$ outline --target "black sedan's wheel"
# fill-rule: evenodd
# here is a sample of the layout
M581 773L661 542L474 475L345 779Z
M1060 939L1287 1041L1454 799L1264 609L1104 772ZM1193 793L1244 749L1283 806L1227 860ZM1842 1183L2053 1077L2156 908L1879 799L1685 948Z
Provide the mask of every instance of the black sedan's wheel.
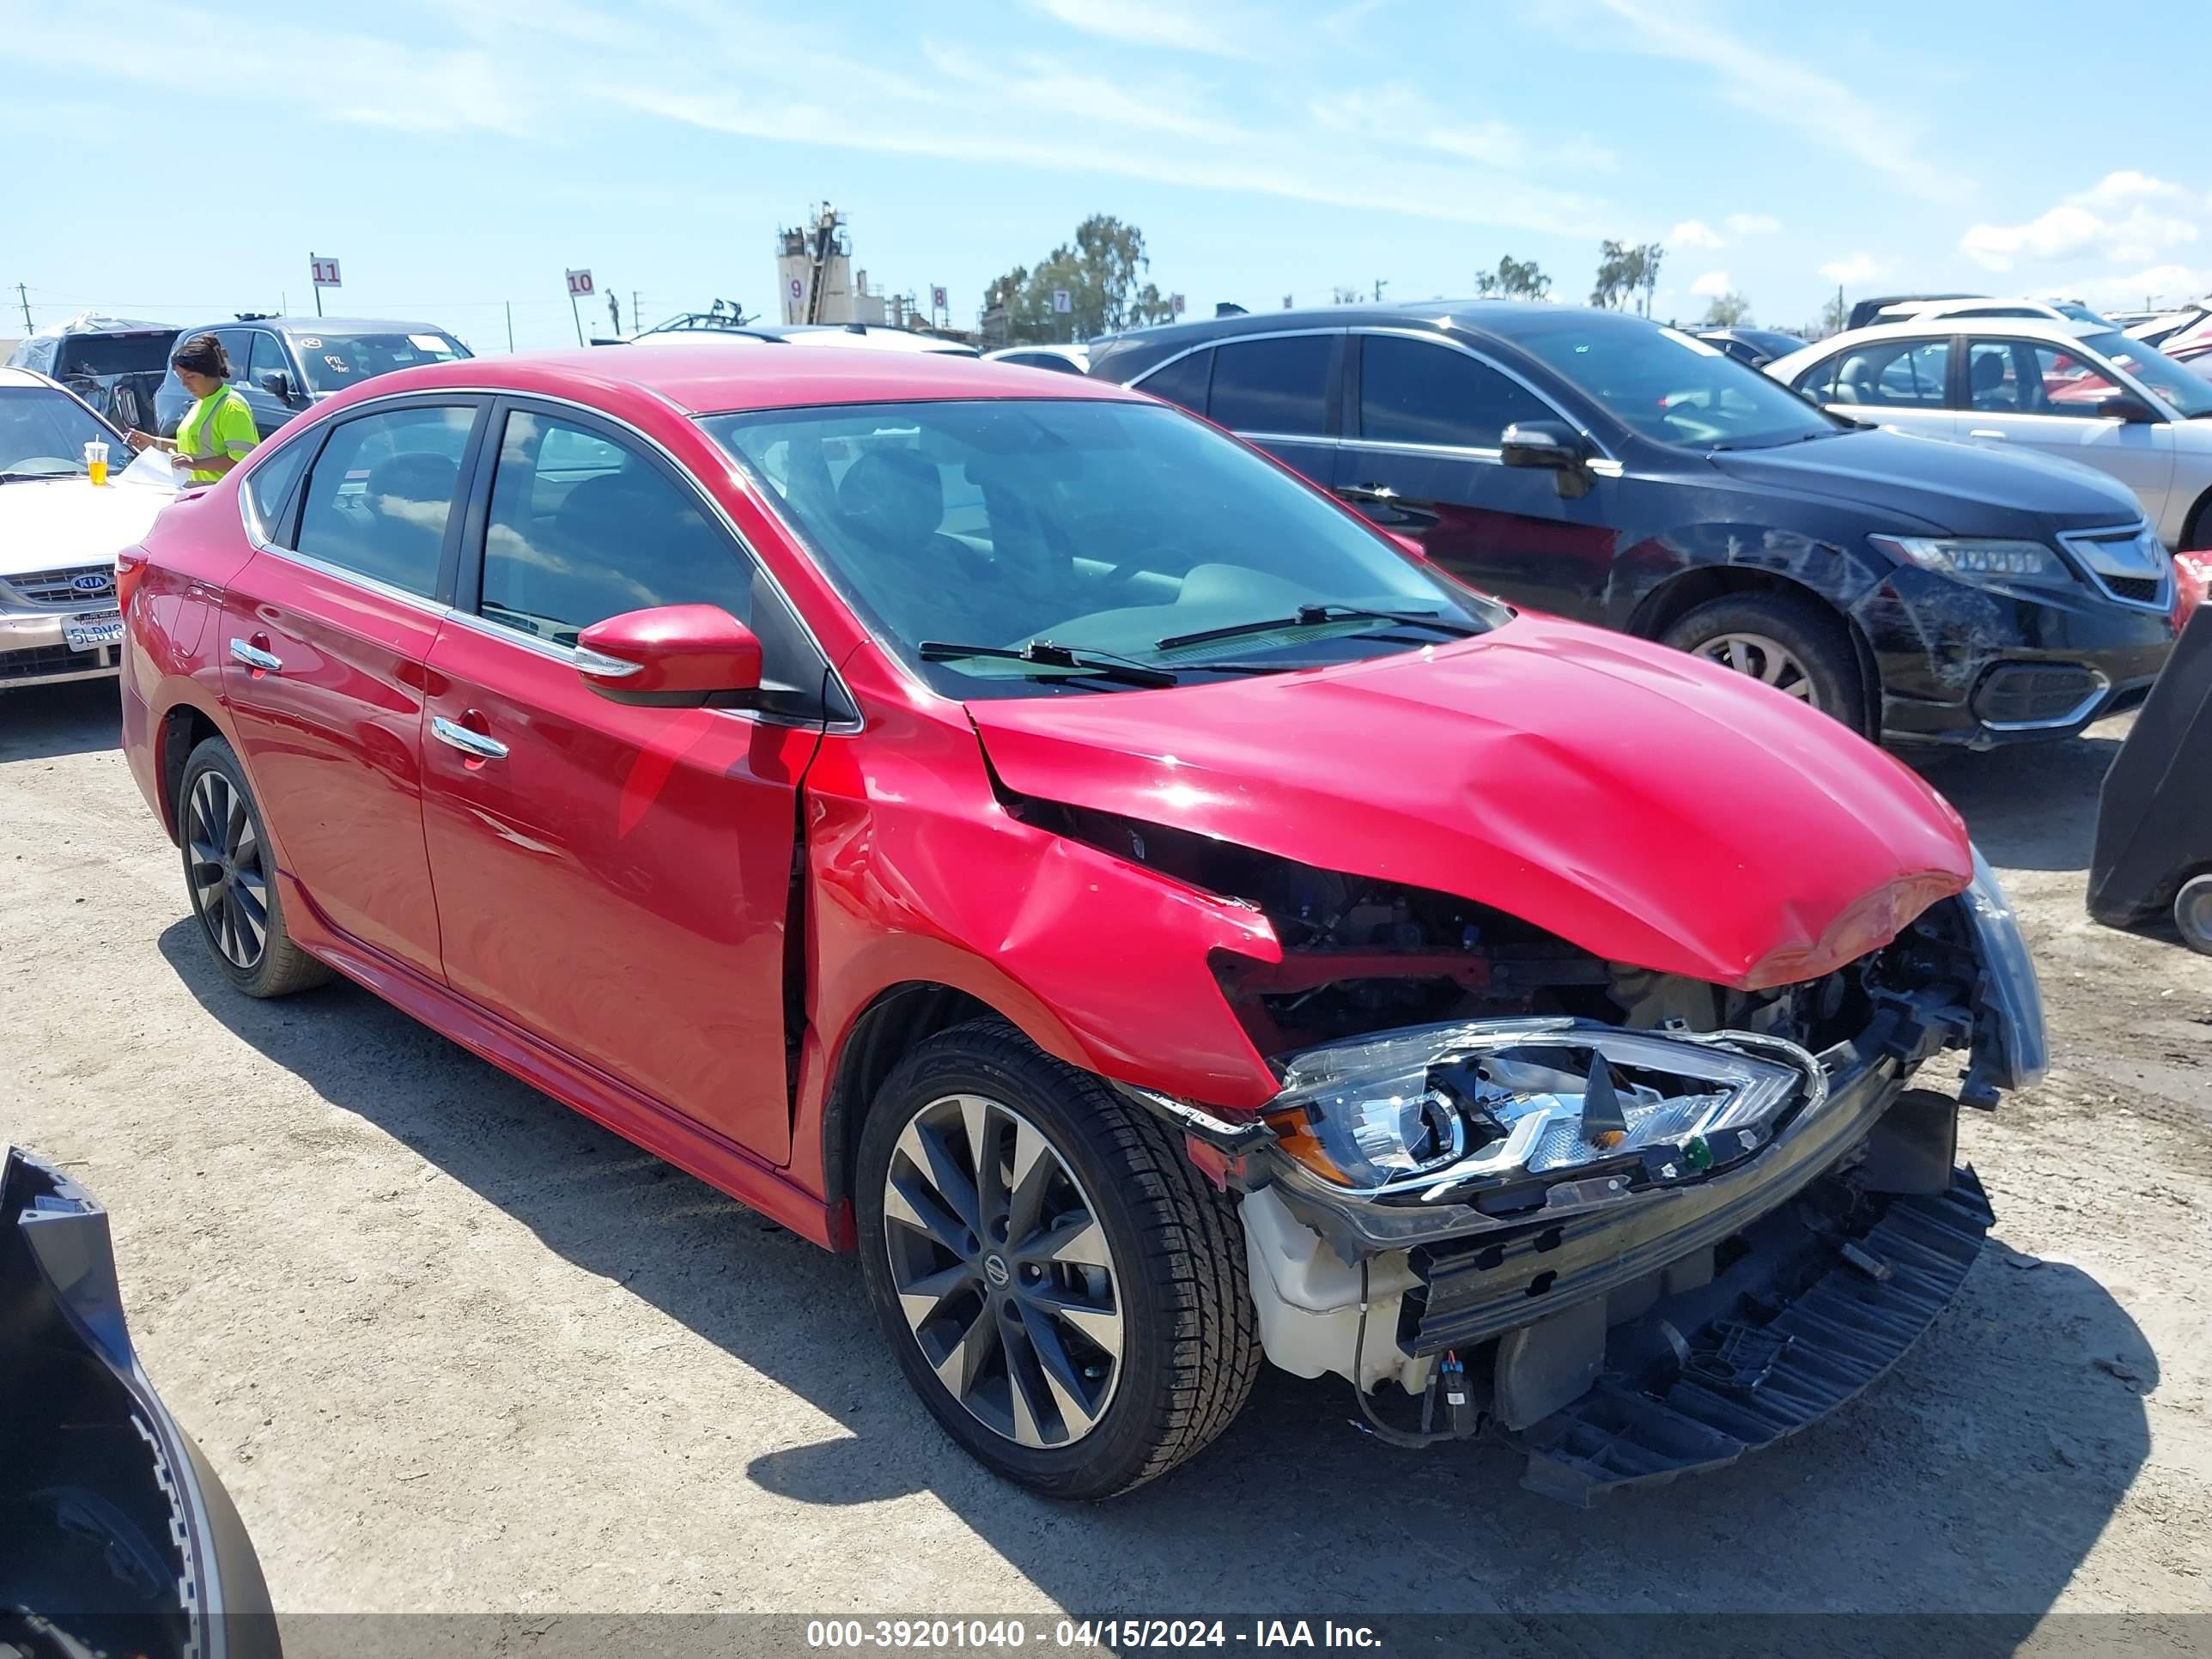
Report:
M1056 1497L1103 1498L1150 1480L1199 1450L1225 1427L1248 1396L1258 1362L1241 1229L1226 1199L1200 1178L1169 1128L1092 1078L1043 1055L1005 1024L985 1020L946 1031L918 1047L886 1082L864 1127L855 1180L865 1272L881 1322L910 1382L951 1436L999 1474Z
M1699 605L1676 621L1665 633L1664 642L1755 679L1807 703L1866 736L1867 718L1859 665L1849 639L1836 619L1809 602L1780 594L1744 592Z
M2175 922L2183 941L2198 953L2212 954L2212 874L2200 874L2182 884L2172 908Z
M285 924L262 822L234 753L222 738L204 740L188 758L179 791L178 812L185 872L192 908L216 961L234 984L250 995L271 998L325 981L329 971L293 944Z

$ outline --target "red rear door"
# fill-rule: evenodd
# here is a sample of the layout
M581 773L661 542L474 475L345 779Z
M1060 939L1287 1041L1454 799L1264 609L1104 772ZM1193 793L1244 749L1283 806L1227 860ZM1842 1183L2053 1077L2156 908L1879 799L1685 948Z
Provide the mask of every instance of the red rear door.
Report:
M694 484L637 435L568 411L503 405L495 421L496 468L480 468L470 530L460 599L433 649L425 750L425 826L449 982L457 991L774 1163L787 1162L786 956L794 890L797 787L821 736L817 718L619 705L586 688L572 665L574 634L605 617L665 603L717 603L763 634L769 678L822 685L820 658L796 669L791 656L811 651L769 585Z
M426 660L441 621L459 534L461 463L483 405L476 400L428 399L387 406L335 425L311 465L299 509L271 533L288 546L260 550L229 585L216 635L203 648L222 658L223 689L252 781L283 864L330 925L434 979L441 974L437 916L422 836L421 787Z

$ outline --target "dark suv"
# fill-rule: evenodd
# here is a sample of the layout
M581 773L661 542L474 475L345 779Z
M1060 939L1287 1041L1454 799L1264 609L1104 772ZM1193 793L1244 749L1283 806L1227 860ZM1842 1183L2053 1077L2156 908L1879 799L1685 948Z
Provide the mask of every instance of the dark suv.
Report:
M1752 674L1868 734L1974 745L2065 734L2144 695L2175 638L2172 563L2124 487L2066 465L1875 430L1827 414L1700 340L1621 313L1506 301L1436 303L1240 316L1137 331L1093 346L1091 372L1205 413L1346 499L1455 577L1516 602L1675 645Z
M227 349L236 387L246 395L263 439L324 398L392 370L471 356L469 349L436 325L395 320L304 317L251 316L185 328L176 336L180 342L202 332L213 332ZM172 437L192 401L171 370L154 397L159 434Z

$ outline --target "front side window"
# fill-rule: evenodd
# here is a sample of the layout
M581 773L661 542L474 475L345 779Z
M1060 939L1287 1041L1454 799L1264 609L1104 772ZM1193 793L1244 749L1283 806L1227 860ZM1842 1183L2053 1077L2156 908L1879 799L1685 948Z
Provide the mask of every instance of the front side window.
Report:
M242 368L246 383L258 390L266 390L264 377L274 373L289 374L290 371L281 345L275 335L257 330L252 335L249 359Z
M766 410L704 417L702 426L755 479L766 500L876 634L945 695L962 697L1095 692L1134 683L1309 666L1416 649L1489 627L1509 613L1431 576L1357 517L1200 422L1156 404L1075 399L963 401ZM1125 678L1099 678L1058 665L1062 650L1118 659Z
M477 413L472 406L411 406L350 419L335 427L313 465L305 492L297 550L331 565L424 598L435 594L447 532L460 493L460 464Z
M1704 450L1754 448L1840 434L1850 430L1759 370L1749 369L1712 346L1673 330L1618 314L1557 308L1557 316L1539 316L1545 307L1528 307L1530 316L1516 319L1507 337L1629 428L1650 440Z
M118 434L96 418L72 396L42 386L0 388L0 479L82 474L86 470L84 446L95 440L110 445L111 465L119 471L128 458Z
M558 644L573 645L581 629L612 616L666 605L701 603L720 606L738 620L756 626L752 567L708 516L697 497L624 442L548 415L514 410L506 419L488 516L479 607L485 618Z
M1496 449L1504 428L1519 421L1557 418L1555 410L1510 378L1451 346L1396 336L1374 335L1361 341L1360 436L1370 441Z

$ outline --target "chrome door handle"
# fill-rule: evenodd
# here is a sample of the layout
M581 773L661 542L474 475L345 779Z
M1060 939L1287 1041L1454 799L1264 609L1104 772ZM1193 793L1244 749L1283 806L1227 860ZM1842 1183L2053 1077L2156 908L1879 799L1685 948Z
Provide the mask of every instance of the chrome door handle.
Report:
M282 659L271 653L260 649L240 639L234 638L229 641L229 654L235 660L246 665L270 673L281 672L283 666Z
M507 745L490 737L441 717L434 717L432 723L433 734L439 740L474 757L488 760L505 759L509 752Z
M1343 498L1356 501L1388 502L1397 499L1397 493L1388 485L1372 483L1340 486L1336 492Z
M2001 429L1977 428L1970 429L1969 436L1979 439L2004 439L2008 434Z

